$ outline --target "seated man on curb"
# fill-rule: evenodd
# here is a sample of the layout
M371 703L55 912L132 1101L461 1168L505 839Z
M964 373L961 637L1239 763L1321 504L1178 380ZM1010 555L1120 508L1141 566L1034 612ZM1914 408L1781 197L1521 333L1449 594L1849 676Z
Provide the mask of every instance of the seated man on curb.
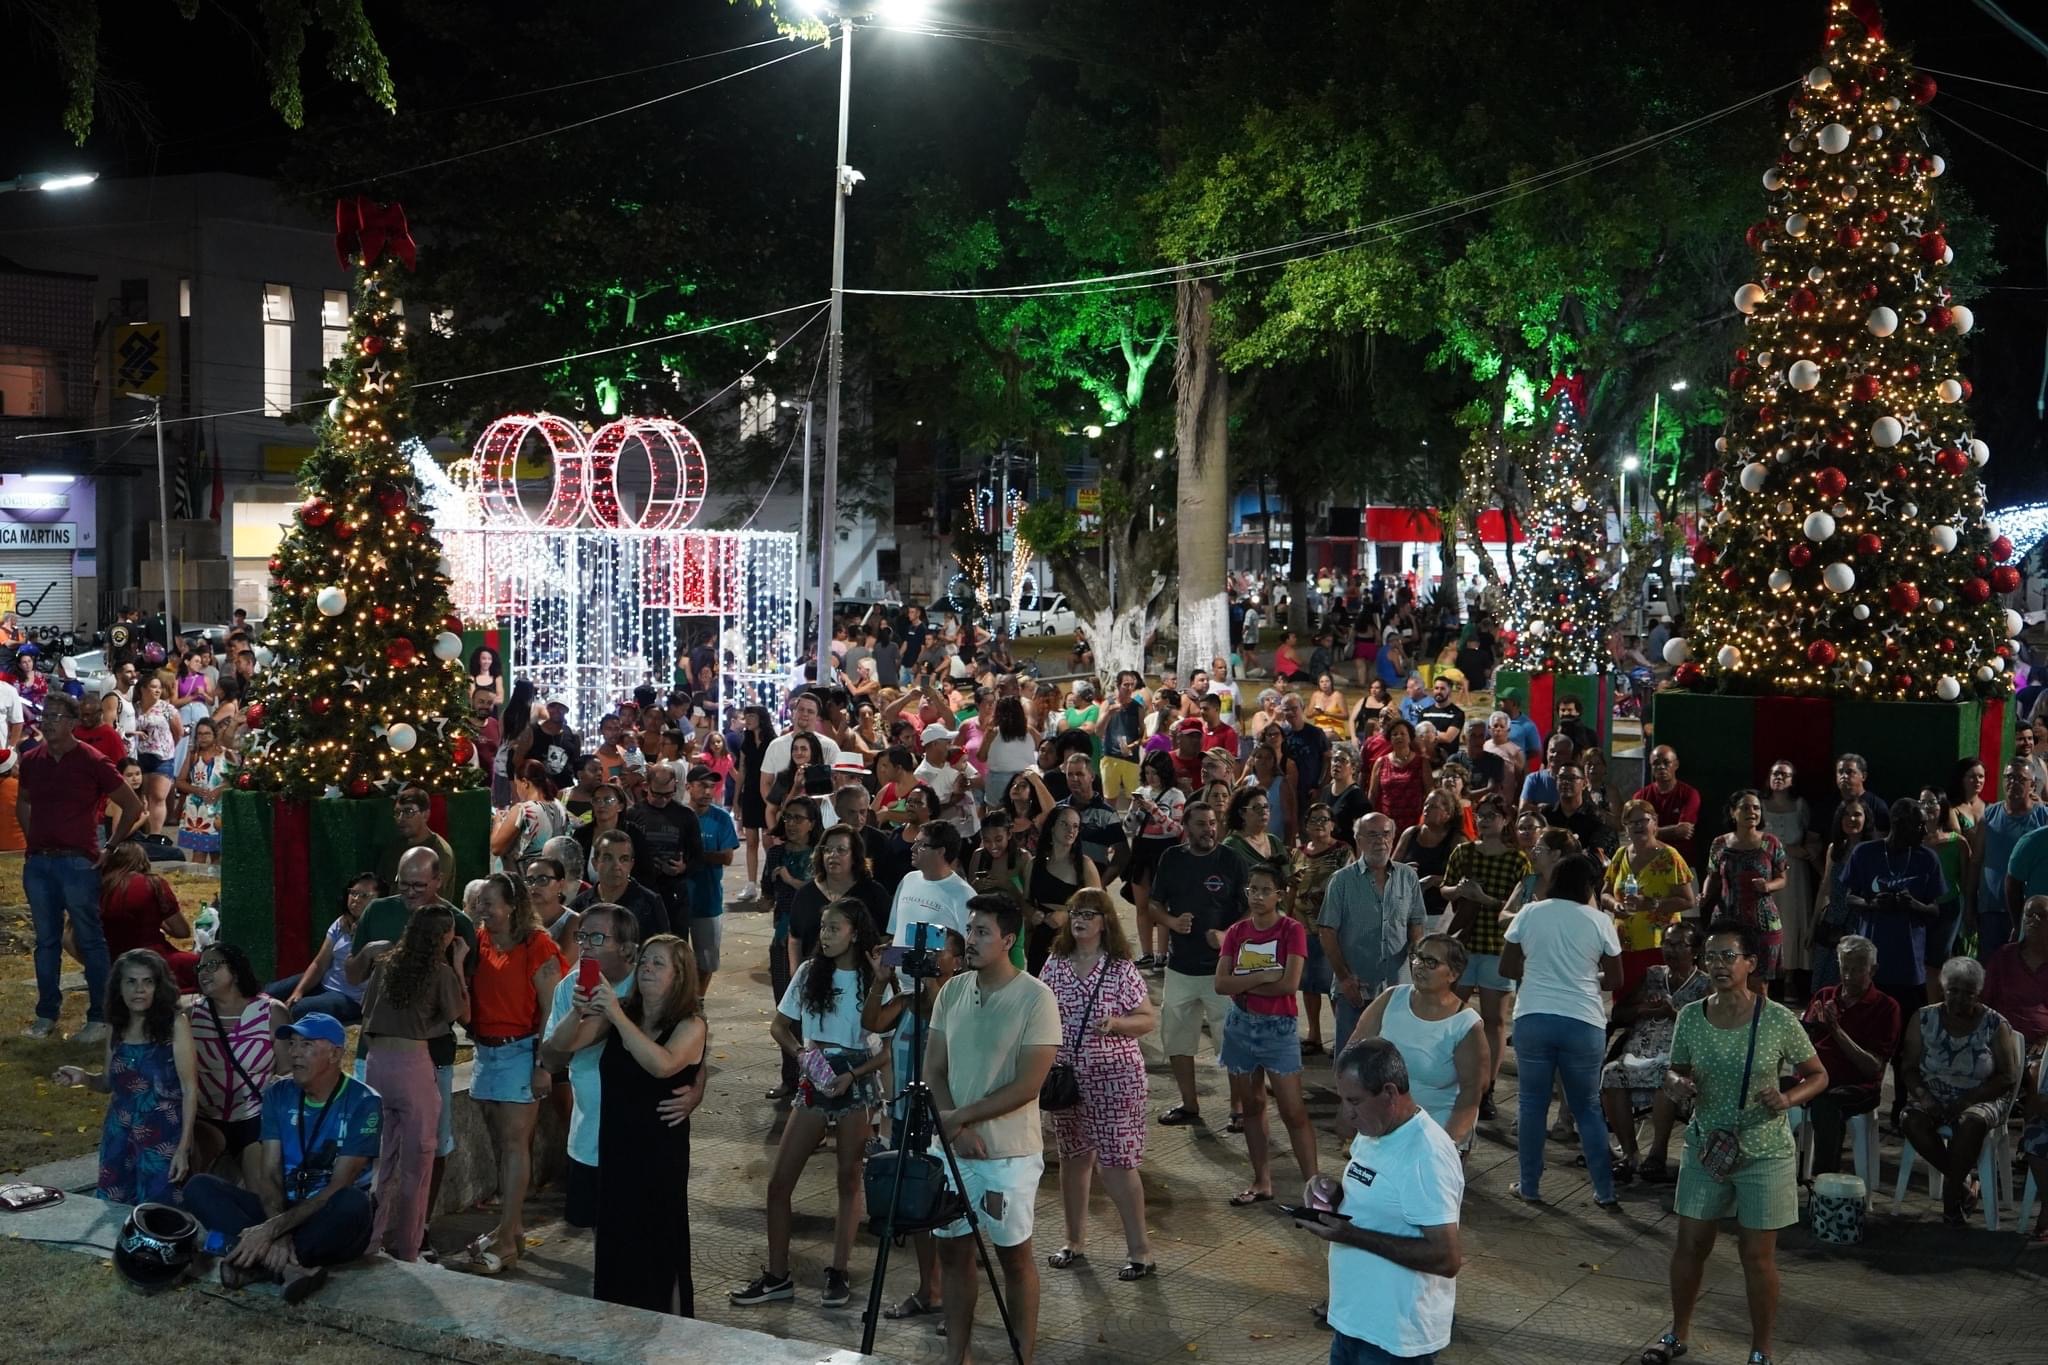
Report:
M359 1258L368 1250L375 1213L370 1188L381 1139L381 1101L375 1089L344 1074L341 1066L346 1033L334 1016L316 1012L278 1030L277 1037L289 1061L289 1072L266 1089L259 1126L265 1159L259 1188L250 1191L211 1175L195 1176L183 1189L183 1205L204 1227L232 1241L220 1263L220 1283L231 1290L256 1280L282 1281L285 1301L297 1305L326 1285L328 1266Z
M1815 1177L1840 1172L1842 1139L1850 1116L1872 1113L1878 1105L1885 1067L1899 1045L1902 1015L1897 1001L1873 985L1879 950L1870 939L1854 934L1841 937L1835 948L1840 966L1840 985L1820 987L1808 1005L1803 1022L1829 1077L1828 1088L1807 1103L1814 1141L1812 1170Z

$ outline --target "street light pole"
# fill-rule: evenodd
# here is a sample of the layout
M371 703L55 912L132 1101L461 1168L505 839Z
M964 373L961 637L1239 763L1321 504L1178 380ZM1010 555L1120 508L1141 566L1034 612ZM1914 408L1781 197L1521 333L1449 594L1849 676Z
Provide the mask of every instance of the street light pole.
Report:
M811 505L812 442L812 423L813 403L808 398L796 406L800 408L802 417L803 466L801 507L797 547L798 611L798 638L802 637L801 605L805 598L805 586L802 581L806 575L808 553L804 537L809 534Z
M153 418L159 486L160 515L163 527L160 568L163 594L165 631L164 647L168 658L173 651L175 632L172 604L170 573L171 557L171 526L162 415L162 396L155 396L153 402Z
M839 22L841 53L837 141L834 181L834 218L827 350L828 384L821 494L818 563L817 677L823 682L832 644L832 577L837 518L837 483L843 367L843 293L846 199L859 177L846 163L849 127L852 19L843 15Z

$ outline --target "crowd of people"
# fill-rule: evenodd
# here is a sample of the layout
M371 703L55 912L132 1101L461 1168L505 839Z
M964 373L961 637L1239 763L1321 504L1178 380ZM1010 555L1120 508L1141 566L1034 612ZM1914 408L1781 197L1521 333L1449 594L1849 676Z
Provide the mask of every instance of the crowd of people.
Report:
M2048 818L2031 728L1991 802L1976 760L1891 804L1871 793L1862 756L1836 758L1833 801L1816 811L1787 762L1709 813L1668 744L1651 748L1640 788L1616 790L1598 730L1571 695L1540 722L1509 692L1478 715L1462 676L1403 674L1353 704L1321 669L1250 694L1232 657L1187 678L1044 681L997 669L977 641L911 615L841 630L822 679L717 724L716 654L691 661L689 687L641 690L580 737L563 705L473 659L484 763L499 799L489 844L499 869L449 900L453 858L422 792L400 792L387 856L352 884L312 963L266 987L232 942L179 958L175 912L97 969L73 909L106 1067L59 1074L109 1091L100 1188L112 1199L180 1198L226 1241L223 1280L276 1277L299 1299L365 1249L419 1258L447 1154L458 1042L496 1151L499 1222L443 1263L495 1275L519 1260L541 1108L565 1108L567 1222L594 1230L598 1298L690 1315L689 1120L706 1095L704 996L766 965L773 1015L764 1038L785 1064L763 1102L788 1109L766 1187L761 1274L726 1293L740 1307L796 1297L791 1232L802 1171L830 1138L835 1169L834 1242L816 1291L828 1308L851 1300L866 1160L894 1136L917 1049L1028 1357L1041 1274L1085 1262L1090 1193L1098 1175L1122 1226L1126 1283L1159 1274L1140 1179L1152 1127L1218 1124L1244 1141L1243 1178L1217 1198L1239 1208L1286 1200L1303 1229L1327 1241L1332 1360L1430 1360L1450 1339L1466 1154L1485 1131L1518 1150L1511 1196L1542 1205L1550 1141L1576 1143L1598 1205L1632 1184L1676 1184L1671 1330L1642 1354L1655 1365L1684 1354L1717 1224L1738 1223L1756 1363L1770 1360L1776 1311L1775 1233L1798 1220L1801 1181L1839 1171L1845 1131L1877 1117L1891 1073L1890 1129L1944 1177L1944 1217L1963 1224L1974 1210L1979 1153L2020 1120L2018 1148L2048 1184L2048 1106L2037 1060L2048 1033ZM118 839L147 821L147 806L52 698L45 744L22 762L38 938L88 895L165 908L146 868L124 865ZM977 1272L965 1220L916 1237L917 1285L887 1316L943 1316L951 1360L968 1358ZM723 964L727 872L737 908L771 917L769 962ZM1033 1224L1048 1132L1058 1155L1063 1237L1041 1256ZM1303 1090L1313 1067L1339 1094L1340 1149L1316 1132ZM913 993L895 962L930 925L940 980ZM1519 1081L1514 1123L1495 1110L1494 1086L1511 1045ZM1204 1109L1203 1055L1227 1074L1227 1114ZM1165 1060L1174 1102L1150 1111L1147 1062ZM1078 1097L1040 1112L1054 1067L1070 1068ZM1272 1110L1303 1194L1274 1171Z

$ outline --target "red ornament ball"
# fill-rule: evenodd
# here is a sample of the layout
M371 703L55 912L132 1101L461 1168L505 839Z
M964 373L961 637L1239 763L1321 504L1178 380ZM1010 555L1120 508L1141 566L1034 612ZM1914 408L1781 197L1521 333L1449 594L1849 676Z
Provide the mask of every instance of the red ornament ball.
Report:
M326 524L333 515L333 508L323 500L316 498L301 505L299 515L302 522L309 527L318 528Z
M360 799L370 795L373 786L366 777L357 777L350 780L346 788L347 794L351 797Z
M1891 169L1894 175L1903 177L1910 173L1913 163L1911 156L1907 153L1902 152L1895 155L1891 163Z
M1950 448L1942 451L1937 455L1936 464L1944 472L1953 476L1962 476L1969 469L1969 455L1960 449Z
M1861 556L1872 557L1879 555L1883 549L1883 539L1873 532L1865 532L1857 537L1854 543L1856 553Z
M1693 552L1693 558L1696 566L1701 569L1711 568L1718 558L1718 550L1710 543L1702 541L1695 546Z
M245 771L238 775L236 780L238 788L242 790L252 790L255 785L255 774Z
M1745 238L1748 245L1752 250L1759 249L1764 241L1769 237L1773 230L1773 224L1768 220L1761 220L1751 225L1746 231Z
M337 525L335 533L338 538L344 541L351 539L358 529L354 523L344 521Z
M372 607L372 618L378 624L387 624L391 619L393 614L390 608L381 603Z
M1688 661L1677 666L1674 673L1674 681L1681 687L1695 687L1705 678L1702 667L1694 662Z
M1837 231L1836 238L1838 245L1844 248L1853 248L1859 245L1862 239L1862 230L1854 225L1845 225Z
M1839 656L1839 651L1833 643L1825 639L1817 639L1810 643L1806 652L1808 660L1815 665L1824 667L1834 664Z
M310 712L316 716L326 716L332 710L333 702L331 698L324 696L316 696L308 704Z
M1902 692L1910 691L1914 685L1915 680L1912 674L1903 673L1896 676L1894 682L1897 689Z
M366 355L374 356L380 354L385 348L386 343L383 337L375 334L371 334L364 337L361 343L361 350Z
M1991 571L1990 581L1994 590L1999 593L2009 593L2017 590L2021 583L2021 576L2018 568L2011 565L2000 565Z
M283 566L281 559L273 557L268 562L268 570L274 576L280 574Z
M1873 224L1881 224L1888 221L1889 213L1887 209L1880 207L1873 209L1867 216L1869 221Z
M1742 574L1734 567L1730 567L1723 570L1720 576L1720 580L1724 588L1732 592L1739 591L1743 582Z
M1751 370L1745 366L1739 366L1730 372L1728 381L1731 388L1742 388L1747 386L1753 377Z
M1848 488L1848 478L1842 470L1834 466L1826 466L1815 475L1816 486L1823 495L1830 497L1838 497Z
M1888 605L1895 614L1908 615L1917 609L1921 600L1921 595L1917 585L1909 582L1895 583L1888 589L1887 596Z
M1750 352L1748 346L1739 346L1734 350L1734 355L1737 360L1746 361L1749 357Z
M442 620L441 627L443 631L459 635L463 632L463 623L458 616L452 614Z
M1830 447L1847 450L1855 444L1857 437L1855 430L1844 426L1828 434L1827 440Z
M1702 486L1709 495L1718 495L1725 481L1724 471L1719 468L1715 468L1708 471L1703 477Z
M1814 551L1811 545L1801 542L1792 545L1787 552L1787 560L1793 567L1803 569L1810 565L1814 556Z
M1928 311L1927 324L1930 331L1940 332L1948 330L1953 323L1954 317L1952 310L1945 306L1938 306Z
M2008 536L2000 535L1992 542L1991 549L1993 556L2000 561L2011 559L2015 550L2015 546Z
M1924 72L1916 72L1907 82L1908 94L1915 104L1924 106L1930 103L1935 96L1938 88L1936 80Z
M468 763L474 753L474 746L466 736L458 735L452 740L450 750L452 758L458 763Z
M1938 642L1937 647L1939 651L1945 654L1954 654L1957 645L1953 638L1945 637Z
M1907 378L1912 379L1918 378L1922 371L1918 361L1908 361L1902 368L1902 372Z
M1983 574L1989 569L1990 561L1986 555L1980 553L1972 556L1972 566L1976 573Z
M1905 483L1909 477L1908 471L1903 463L1895 463L1891 468L1888 475L1891 482L1901 484Z
M1938 262L1947 249L1948 245L1942 233L1937 231L1923 234L1918 241L1918 252L1923 260L1929 262Z
M1882 385L1876 376L1865 374L1857 377L1854 382L1853 390L1855 398L1862 401L1871 401L1877 399Z
M410 639L402 637L389 642L385 650L387 661L396 667L404 667L412 663L417 656L417 648Z
M1777 415L1773 406L1767 404L1759 407L1757 414L1757 422L1759 427L1768 427L1774 423Z
M388 516L396 516L403 512L407 504L407 496L403 489L393 486L380 489L376 495L378 504L383 513Z
M1974 389L1971 381L1966 377L1958 376L1958 381L1961 387L1964 401L1968 401L1974 395Z
M1802 314L1811 312L1819 306L1819 298L1816 292L1804 285L1792 292L1789 303L1792 312Z
M407 522L409 532L415 536L424 535L427 529L427 524L419 518L412 518Z
M256 726L261 724L266 714L266 708L262 702L251 703L244 714L248 724Z

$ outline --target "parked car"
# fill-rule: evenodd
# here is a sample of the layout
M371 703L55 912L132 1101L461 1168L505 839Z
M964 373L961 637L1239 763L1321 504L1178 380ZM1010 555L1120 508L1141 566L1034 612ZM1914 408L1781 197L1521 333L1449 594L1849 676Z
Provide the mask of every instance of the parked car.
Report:
M1073 634L1078 625L1077 615L1062 593L1041 594L1025 594L1019 598L1012 616L1014 634L1044 636Z

